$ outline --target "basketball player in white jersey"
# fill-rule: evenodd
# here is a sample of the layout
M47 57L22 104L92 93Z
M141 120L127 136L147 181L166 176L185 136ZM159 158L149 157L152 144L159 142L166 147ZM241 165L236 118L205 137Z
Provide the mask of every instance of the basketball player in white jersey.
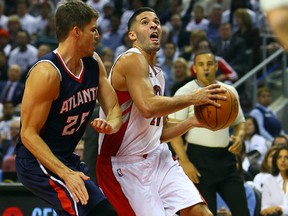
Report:
M265 16L266 14L267 21L272 31L275 35L277 40L282 44L286 51L288 51L288 0L261 0L261 8L264 14Z
M123 124L118 132L110 135L100 134L99 141L99 155L97 159L97 179L100 186L109 200L120 216L171 216L180 210L182 216L212 216L212 215L201 195L176 161L174 161L165 141L184 133L193 126L202 126L194 116L182 122L173 124L167 122L165 116L176 111L191 105L210 104L220 106L213 99L225 100L225 97L218 95L222 91L219 85L212 85L190 94L177 97L164 97L164 84L163 71L155 65L156 61L156 54L160 47L161 27L159 19L152 8L140 8L133 14L128 23L129 37L133 43L133 47L120 56L113 65L110 75L110 81L116 92L122 112ZM100 110L100 116L105 115Z

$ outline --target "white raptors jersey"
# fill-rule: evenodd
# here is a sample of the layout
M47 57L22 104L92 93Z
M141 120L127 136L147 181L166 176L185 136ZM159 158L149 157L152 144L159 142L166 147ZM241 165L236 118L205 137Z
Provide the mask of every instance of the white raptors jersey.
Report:
M135 106L131 97L128 91L116 91L118 101L121 107L122 113L122 117L123 123L120 129L117 133L109 135L105 134L99 134L99 154L105 156L115 156L138 155L144 155L149 153L155 149L160 143L160 137L162 132L163 124L163 117L156 118L150 118L148 119L143 117L136 106ZM149 77L154 90L155 95L164 95L164 79L162 70L158 67L154 67L154 71L150 66L149 69ZM141 53L138 49L132 48L123 53L122 55L129 52ZM100 118L105 118L105 115L102 109L100 109ZM113 74L111 69L110 78L109 76L110 82ZM115 62L119 59L121 55L120 55ZM112 70L115 64L114 64Z

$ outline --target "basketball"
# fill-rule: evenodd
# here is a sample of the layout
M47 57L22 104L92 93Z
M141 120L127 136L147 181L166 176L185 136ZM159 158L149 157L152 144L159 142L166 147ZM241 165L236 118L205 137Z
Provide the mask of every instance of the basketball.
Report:
M226 100L216 100L217 103L221 104L221 107L217 107L209 104L206 105L194 106L194 111L198 121L208 126L208 129L215 130L223 129L230 126L235 120L238 114L238 101L234 93L228 89L226 87L226 92L220 94L226 96Z

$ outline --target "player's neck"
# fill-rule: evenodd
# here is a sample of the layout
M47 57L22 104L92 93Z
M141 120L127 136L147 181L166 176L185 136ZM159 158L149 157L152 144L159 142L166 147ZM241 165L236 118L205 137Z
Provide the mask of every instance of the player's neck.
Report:
M156 52L150 53L147 52L141 48L137 46L133 46L138 49L145 58L148 63L151 67L154 67L156 63Z
M74 74L77 75L81 69L82 68L82 64L81 59L79 56L75 55L72 54L74 53L66 49L66 47L61 47L60 45L57 49L57 51L60 56L69 70Z

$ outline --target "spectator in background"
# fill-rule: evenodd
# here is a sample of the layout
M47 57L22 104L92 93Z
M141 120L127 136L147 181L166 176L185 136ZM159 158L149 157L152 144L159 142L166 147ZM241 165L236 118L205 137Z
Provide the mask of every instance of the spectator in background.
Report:
M17 140L20 134L19 135L20 129L20 121L19 119L17 120L13 120L10 124L10 128L9 126L11 137L11 139L6 139L8 138L1 137L0 142L0 147L2 148L3 156L3 161L9 157L15 155L14 152L16 146Z
M180 0L168 0L165 5L165 3L157 3L155 4L159 4L157 5L162 4L162 11L159 16L162 25L165 25L170 21L173 14L181 14L181 16L182 21L184 21L183 18L184 18L182 15L183 15L182 6L182 1ZM185 27L187 23L185 21L184 23ZM158 9L157 7L157 10L161 10L160 8Z
M213 5L217 4L216 3L221 5L221 7L223 11L230 10L231 2L231 0L205 0L206 2L206 9L208 9L208 10L213 7Z
M111 22L111 27L110 31L107 32L102 34L101 41L103 45L103 46L108 47L114 52L118 46L122 45L122 40L124 33L119 27L120 25L120 19L118 15L112 15L110 20Z
M113 13L114 8L112 4L110 3L106 3L103 7L103 13L99 18L97 21L98 28L99 28L102 33L102 34L110 31L111 27L111 18L114 13Z
M11 64L13 65L9 66L8 73L8 80L4 81L0 81L0 102L2 103L5 101L11 101L15 107L21 103L23 95L24 89L24 85L21 81L21 68L16 64Z
M211 44L213 52L218 56L220 56L225 59L238 74L241 78L245 73L247 68L247 59L245 53L246 49L246 45L243 39L237 36L233 36L233 31L230 24L228 23L222 23L218 29L220 37L218 40L212 42Z
M194 30L202 30L206 31L209 23L208 18L207 20L204 16L204 9L203 5L197 2L198 3L194 4L193 14L192 18L189 23L188 23L186 27L186 31L190 32Z
M222 12L222 8L220 4L213 4L211 9L209 10L208 19L208 25L206 31L207 36L209 41L212 42L216 41L220 39L219 29L221 22Z
M33 36L36 32L36 25L35 27L36 22L36 18L28 13L28 11L30 4L28 0L17 0L16 7L16 11L17 15L19 18L21 23L22 29L28 32L29 36Z
M261 216L284 216L288 215L288 204L287 200L288 200L287 196L288 166L288 146L283 146L278 148L273 157L272 164L272 170L271 174L265 179L262 190L262 199Z
M261 164L260 168L260 172L254 177L253 182L254 185L261 193L262 191L263 184L266 178L271 174L272 170L272 160L273 156L277 149L277 147L272 147L268 149Z
M9 156L4 159L6 160L3 160L2 168L3 172L14 172L16 171L15 162L15 155L11 155L13 156ZM3 179L3 182L10 183L14 182L15 181L9 178L7 179Z
M19 117L15 115L15 109L14 104L8 101L4 101L3 103L2 101L3 107L3 115L0 119L0 138L3 139L11 140L10 127L11 122L14 120L20 119L19 118Z
M48 22L46 26L43 31L38 33L35 38L35 40L32 44L36 47L38 47L42 44L48 44L51 48L53 50L57 48L58 44L58 42L56 34L55 17L55 15L51 14L47 19Z
M16 15L12 15L8 17L7 25L10 36L9 44L11 44L11 49L13 49L17 46L17 42L16 38L17 38L18 31L22 30L22 28L20 20L18 16Z
M280 135L280 134L284 135L285 133L282 127L281 123L275 114L269 107L272 101L271 93L269 88L264 86L265 87L260 87L258 88L257 97L258 100L254 108L250 111L250 115L256 118L257 121L259 126L260 134L267 140L271 142L273 142L275 136Z
M165 80L165 95L168 96L170 95L170 91L173 84L173 74L172 67L174 59L177 58L176 53L176 45L172 42L166 42L164 46L164 60L161 64L160 62L160 66L163 71Z
M4 14L8 14L6 15L9 16L16 13L16 9L15 7L17 0L3 0L5 1L5 5Z
M51 51L51 47L47 44L41 44L38 48L37 58L39 59L40 58Z
M36 34L41 33L43 32L48 24L50 15L53 13L53 9L54 9L52 2L49 0L43 0L39 3L38 4L38 9L40 13L35 19L35 28L36 28L35 32Z
M171 16L169 32L168 37L168 41L172 41L176 45L180 52L183 50L184 46L189 44L189 39L190 33L185 30L185 25L184 27L183 22L180 14L174 14Z
M7 75L8 69L8 58L5 54L3 50L0 50L0 81L7 81L8 77Z
M156 56L157 54L157 62L158 64L162 64L163 63L165 58L164 53L164 47L165 45L168 41L169 31L168 27L164 26L162 26L162 34L160 44L160 49L157 53Z
M190 75L190 73L188 63L184 58L180 57L173 62L173 68L172 66L173 74L173 84L170 91L170 96L173 96L179 88L185 85L185 84L193 79Z
M250 164L250 166L253 166L253 171L254 169L253 176L254 174L259 172L259 169L261 164L268 149L267 148L266 139L262 136L260 135L259 130L258 122L257 121L254 117L250 116L246 116L245 119L246 119L245 124L245 136L244 141L246 153L247 158L248 157Z
M85 2L97 11L98 11L100 15L103 15L103 11L104 5L105 5L110 2L108 1L110 0L89 0L85 1Z
M2 29L6 29L7 31L7 24L8 18L4 12L5 12L5 2L4 0L0 0L0 28Z
M253 23L251 18L249 14L245 8L240 8L236 10L234 14L236 22L239 27L239 29L233 34L243 39L245 43L246 51L246 60L248 54L248 59L251 58L250 67L254 67L261 62L261 55L260 50L261 40L259 30Z
M123 34L122 43L122 44L116 48L114 55L114 60L116 60L116 59L119 55L132 47L132 43L130 39L129 40L128 32L126 32Z
M33 64L35 63L37 59L37 55L38 51L36 47L30 44L30 39L29 35L26 31L22 30L18 31L16 41L17 39L17 46L11 51L10 56L8 61L8 65L9 67L14 64L18 64L20 66L22 74L22 79L24 80L28 71L32 65Z
M257 24L256 13L252 10L248 7L250 7L249 0L232 0L230 6L227 10L224 10L222 17L222 22L227 22L231 24L233 31L233 32L237 31L239 27L237 23L236 22L234 14L236 10L240 8L244 8L250 16L252 21L253 25L257 26Z
M104 60L106 61L103 61L104 66L107 74L107 76L109 76L111 69L113 65L113 62L109 60Z
M51 3L51 12L55 13L54 12L56 4L55 6L54 4L54 0L30 0L30 5L28 9L28 13L35 17L39 16L40 14L41 16L41 4L44 3Z
M9 56L10 53L12 49L12 45L9 43L10 37L10 35L8 31L4 29L0 29L0 50L4 51L5 55L8 56Z
M191 31L189 44L186 46L185 46L183 50L180 54L180 56L184 58L189 62L189 61L193 61L195 51L195 47L196 47L200 40L205 39L207 39L207 35L205 31L203 30L194 30L192 31Z
M121 16L120 21L120 25L119 29L123 32L125 32L127 31L128 21L135 11L141 7L145 6L144 1L145 0L131 0L133 1L129 1L130 7L129 5L129 9L124 11Z
M101 58L103 62L107 60L110 61L112 61L113 63L114 58L114 54L113 50L109 49L111 48L105 47L104 47L101 52L100 55Z
M288 146L288 138L284 135L277 135L276 137L275 135L273 142L272 141L272 146L280 147L281 146Z

